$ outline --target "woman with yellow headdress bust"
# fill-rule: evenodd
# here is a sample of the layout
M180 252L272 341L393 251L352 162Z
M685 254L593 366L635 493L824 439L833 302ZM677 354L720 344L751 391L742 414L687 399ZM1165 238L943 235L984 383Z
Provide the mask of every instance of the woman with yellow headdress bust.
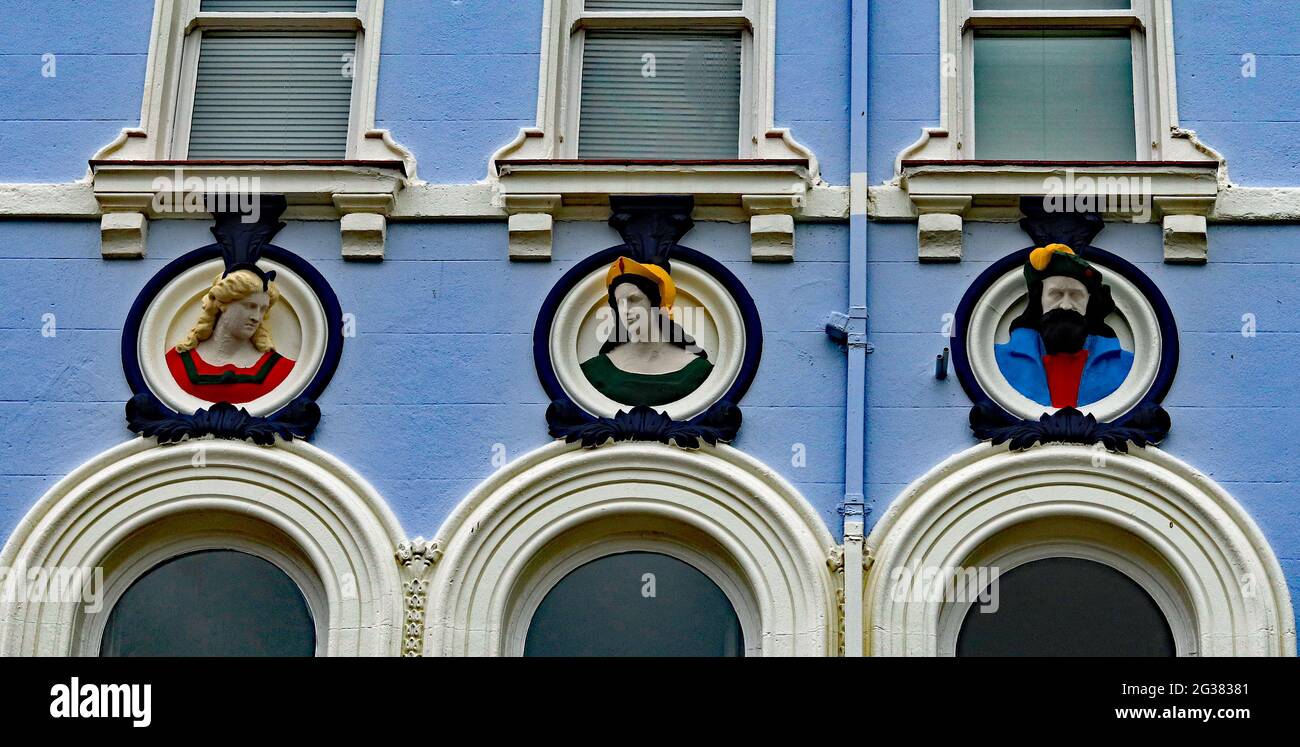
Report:
M186 337L166 352L166 363L176 383L187 393L209 402L246 403L269 393L285 380L296 362L275 352L268 320L268 313L281 296L270 279L275 273L263 273L253 265L229 271L216 279L203 297L201 314Z
M711 374L713 367L706 354L671 316L676 290L669 272L655 264L638 262L622 255L611 266L606 275L608 302L612 316L612 329L597 355L582 363L581 368L588 381L601 393L619 403L634 406L660 406L682 399L697 389Z

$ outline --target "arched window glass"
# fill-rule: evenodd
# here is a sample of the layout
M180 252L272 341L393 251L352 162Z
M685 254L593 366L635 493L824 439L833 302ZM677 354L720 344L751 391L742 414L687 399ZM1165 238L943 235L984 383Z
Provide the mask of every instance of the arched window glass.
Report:
M315 623L303 594L294 581L274 564L250 554L228 550L204 550L172 558L147 571L126 590L111 611L102 640L101 656L313 656L316 648Z
M1120 571L1102 563L1070 557L1052 557L1020 565L1001 574L986 592L992 601L987 607L979 601L968 609L957 640L957 656L1174 656L1176 649L1170 625L1152 597L1142 587Z
M668 555L646 552L630 552L606 556L582 565L565 576L548 592L531 619L523 655L529 656L742 656L745 650L741 625L733 606L721 589L706 575L689 564Z

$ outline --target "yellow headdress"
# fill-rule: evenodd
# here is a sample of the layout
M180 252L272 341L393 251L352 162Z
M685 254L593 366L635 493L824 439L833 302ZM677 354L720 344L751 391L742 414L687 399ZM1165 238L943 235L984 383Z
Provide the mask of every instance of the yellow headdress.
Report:
M607 273L606 280L607 289L612 286L615 280L622 275L635 275L649 280L655 284L659 290L660 296L660 308L671 310L674 302L676 292L674 283L668 272L659 266L651 264L643 264L625 256L620 256L610 267Z
M1052 243L1045 246L1033 249L1024 268L1024 274L1027 282L1031 284L1050 276L1061 276L1073 278L1081 282L1091 291L1095 291L1101 286L1101 277L1098 271L1087 261L1080 256L1068 245L1057 243Z
M1074 255L1074 251L1069 246L1058 243L1053 243L1043 247L1036 248L1030 253L1029 261L1033 268L1041 272L1045 270L1050 262L1054 254L1059 253Z

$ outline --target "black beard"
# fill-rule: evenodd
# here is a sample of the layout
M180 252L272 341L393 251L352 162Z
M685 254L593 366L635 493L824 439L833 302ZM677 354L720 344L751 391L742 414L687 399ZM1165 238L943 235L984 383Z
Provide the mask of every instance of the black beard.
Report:
M1039 327L1040 334L1048 354L1073 353L1082 349L1088 336L1088 324L1084 315L1074 310L1062 309L1055 309L1044 314Z

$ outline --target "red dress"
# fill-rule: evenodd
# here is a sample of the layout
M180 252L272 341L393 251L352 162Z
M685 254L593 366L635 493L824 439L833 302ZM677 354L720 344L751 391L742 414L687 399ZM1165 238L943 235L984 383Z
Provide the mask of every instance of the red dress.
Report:
M167 350L166 357L167 365L175 381L185 392L209 402L227 402L233 404L250 402L270 392L282 383L295 365L295 361L284 357L272 350L265 353L251 366L244 368L231 364L216 366L209 364L200 357L194 348L180 354L174 347Z

